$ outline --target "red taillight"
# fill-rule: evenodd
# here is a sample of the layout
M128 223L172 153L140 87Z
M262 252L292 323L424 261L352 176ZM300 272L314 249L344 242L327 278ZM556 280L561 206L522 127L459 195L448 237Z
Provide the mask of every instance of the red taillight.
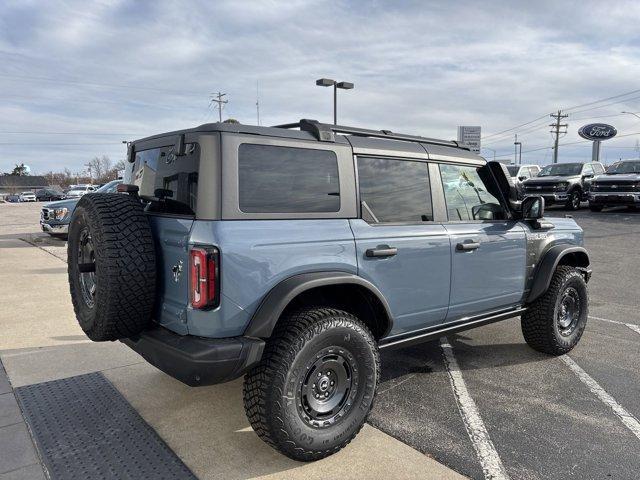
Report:
M195 309L202 309L214 307L218 305L218 287L219 257L217 249L208 249L197 247L193 247L190 252L190 300L191 306Z

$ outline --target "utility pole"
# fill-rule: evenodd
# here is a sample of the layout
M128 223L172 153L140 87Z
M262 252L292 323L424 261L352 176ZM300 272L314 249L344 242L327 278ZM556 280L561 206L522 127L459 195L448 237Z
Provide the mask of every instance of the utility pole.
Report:
M257 121L257 125L260 126L260 119L259 100L259 94L258 81L256 81L256 105Z
M563 115L561 110L558 110L557 114L550 114L550 116L556 120L555 123L549 125L554 129L550 132L555 135L554 145L553 150L553 164L558 163L558 145L560 133L567 134L566 129L568 126L568 124L560 124L561 119L568 117L567 113ZM564 128L565 130L561 132L560 129Z
M515 134L514 145L514 164L521 164L522 162L522 157L521 159L522 151L522 142L517 141L517 134ZM519 153L520 151L519 160L518 157L518 146L519 148Z
M212 94L211 95L211 101L216 103L218 104L219 116L219 122L222 122L222 113L223 105L229 102L227 101L229 100L223 100L223 97L227 96L226 95L226 93L216 92L218 93Z

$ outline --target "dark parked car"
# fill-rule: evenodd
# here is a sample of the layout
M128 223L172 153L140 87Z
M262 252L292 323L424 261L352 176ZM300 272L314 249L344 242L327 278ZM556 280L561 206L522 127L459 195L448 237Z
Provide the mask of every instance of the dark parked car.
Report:
M604 167L598 162L590 162L588 163L560 163L544 166L536 177L525 180L522 185L524 195L540 195L544 197L546 205L561 204L570 210L578 210L582 201L588 200L589 189L594 176L604 173Z
M600 211L607 206L627 206L633 209L640 207L640 160L629 160L617 162L613 164L607 169L606 173L595 178L591 186L591 190L589 194L589 206L592 211Z
M505 165L484 160L456 142L302 120L278 127L211 124L131 142L123 184L118 189L129 194L87 194L79 200L69 227L68 260L70 290L76 316L87 337L95 341L120 340L164 372L193 387L230 381L245 374L243 393L245 412L256 434L282 453L298 460L316 460L335 453L357 435L369 415L381 376L379 350L407 346L519 315L524 339L534 349L552 355L566 354L579 342L588 318L589 255L583 246L583 230L570 218L544 218L544 202L539 195L519 200Z
M19 203L20 201L20 196L15 194L11 194L13 195L8 195L5 199L7 202L12 203Z
M64 194L63 192L51 189L41 189L36 192L36 200L40 202L41 201L55 201L64 199Z

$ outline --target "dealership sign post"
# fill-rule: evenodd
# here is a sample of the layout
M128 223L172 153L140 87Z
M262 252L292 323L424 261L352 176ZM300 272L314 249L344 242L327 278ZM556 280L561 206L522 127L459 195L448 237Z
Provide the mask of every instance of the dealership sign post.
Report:
M593 124L589 124L584 126L579 129L578 133L582 138L593 141L592 152L592 161L596 162L599 161L600 153L600 145L601 141L612 138L617 134L617 130L613 126L600 123L595 123Z
M458 126L457 140L462 143L468 146L472 152L479 154L481 149L481 126Z

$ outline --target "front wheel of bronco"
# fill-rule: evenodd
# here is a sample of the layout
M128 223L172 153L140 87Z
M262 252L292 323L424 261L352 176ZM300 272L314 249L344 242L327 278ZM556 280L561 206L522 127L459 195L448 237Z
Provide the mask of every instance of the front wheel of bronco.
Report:
M273 447L292 459L303 461L317 460L333 454L348 444L361 429L372 407L379 379L379 356L375 340L366 326L354 316L346 312L330 308L315 308L302 310L287 315L280 320L272 336L268 341L262 361L245 376L243 391L245 410L251 425L260 438Z
M567 353L576 346L581 337L586 326L588 315L588 294L586 282L582 274L575 267L565 266L559 266L555 271L548 290L531 304L521 318L521 323L523 335L528 345L536 350L553 355L561 355Z

